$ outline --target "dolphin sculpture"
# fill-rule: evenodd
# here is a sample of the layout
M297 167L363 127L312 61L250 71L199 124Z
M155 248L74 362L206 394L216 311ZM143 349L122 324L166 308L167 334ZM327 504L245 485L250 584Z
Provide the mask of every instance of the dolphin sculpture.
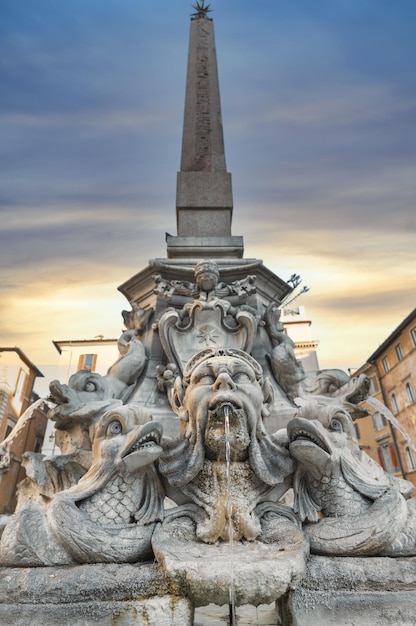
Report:
M153 463L163 453L160 444L163 428L157 423L152 421L137 426L137 410L130 404L107 412L98 424L93 443L93 462L91 468L76 485L55 495L45 511L38 506L26 507L11 519L4 532L0 546L0 561L9 566L32 566L75 563L114 562L118 563L144 561L152 558L151 539L156 524L162 520L164 494Z
M361 450L356 442L352 419L347 411L330 405L324 406L317 403L306 403L300 410L297 416L288 423L287 430L290 454L298 462L293 481L294 495L294 509L304 523L303 527L309 538L312 553L325 555L372 556L386 554L393 556L408 556L416 554L415 500L406 501L414 488L410 482L390 476L380 466Z

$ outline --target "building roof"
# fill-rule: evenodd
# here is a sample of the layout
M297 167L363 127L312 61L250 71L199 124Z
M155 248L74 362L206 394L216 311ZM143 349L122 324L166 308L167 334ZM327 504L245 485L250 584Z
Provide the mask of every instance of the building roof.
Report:
M368 358L367 362L371 363L376 359L380 357L383 352L402 332L414 319L416 322L416 307L396 328Z
M69 340L61 340L57 341L53 340L52 342L55 347L60 355L62 352L62 346L66 346L70 345L75 346L81 346L83 345L88 346L108 344L116 344L119 340L116 338L93 338L95 339Z
M36 367L33 363L24 353L20 348L16 347L0 347L0 352L15 352L24 363L34 372L36 377L44 377L43 373Z

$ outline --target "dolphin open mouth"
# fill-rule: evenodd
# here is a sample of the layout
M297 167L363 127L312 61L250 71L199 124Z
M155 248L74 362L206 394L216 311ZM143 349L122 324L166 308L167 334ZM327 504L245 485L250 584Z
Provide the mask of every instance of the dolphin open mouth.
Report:
M160 444L160 435L156 430L152 430L149 434L142 437L131 446L123 456L127 456L127 455L137 451L141 448L151 448Z
M155 446L160 446L161 436L160 432L156 427L149 432L138 438L123 455L124 457L141 449L147 448L151 448Z
M326 454L330 455L331 453L329 446L325 440L320 434L318 430L312 424L305 420L296 417L292 422L288 424L288 433L290 445L299 443L301 446L303 442L305 445L312 444L323 450Z
M291 445L294 441L303 441L310 442L324 450L326 453L330 454L330 451L323 441L309 432L300 429L293 434L290 441Z
M370 387L370 380L367 378L361 381L357 380L356 386L350 393L346 395L346 400L352 404L357 404L362 401L366 399L368 395Z
M63 388L58 381L52 381L49 386L50 393L47 399L56 404L69 404L69 397L65 392Z

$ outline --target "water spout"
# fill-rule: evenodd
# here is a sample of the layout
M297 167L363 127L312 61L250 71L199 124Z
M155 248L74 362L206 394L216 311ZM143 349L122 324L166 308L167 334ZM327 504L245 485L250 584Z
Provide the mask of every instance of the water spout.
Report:
M416 453L416 447L409 435L397 419L389 409L384 404L374 397L370 396L359 404L366 404L373 409L376 409L371 413L377 412L384 416L392 425L405 439L409 447Z
M230 575L229 598L229 626L236 626L237 624L235 609L235 597L234 574L233 534L232 513L231 484L231 457L230 434L229 408L226 404L224 408L225 429L226 443L226 468L227 490L227 507L228 529L230 552Z

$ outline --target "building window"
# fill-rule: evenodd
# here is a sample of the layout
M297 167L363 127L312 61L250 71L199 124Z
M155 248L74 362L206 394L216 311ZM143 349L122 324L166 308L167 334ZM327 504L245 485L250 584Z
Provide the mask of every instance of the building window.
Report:
M386 373L390 370L390 367L389 362L387 356L382 359L382 363L385 374Z
M412 451L409 447L405 447L405 453L407 465L409 470L411 471L415 469L416 469L416 466L414 457Z
M416 347L416 327L411 330L411 334L414 346Z
M376 376L371 376L369 377L370 383L370 395L372 395L376 394L379 390L378 386L378 382Z
M376 431L382 430L387 424L387 421L385 417L381 413L377 412L375 412L372 416L373 426Z
M6 439L11 432L15 426L17 422L18 421L9 415L7 418L6 430L5 432L4 439Z
M396 453L392 444L386 444L378 448L379 461L384 470L390 473L395 473L399 470Z
M395 393L392 393L391 396L391 402L392 408L394 413L398 413L400 409L399 410L399 406Z
M35 443L34 450L32 450L36 453L37 453L41 452L43 443L43 441L42 439L37 437Z
M400 343L395 346L395 348L396 354L399 362L400 361L404 358L403 350L401 345Z
M86 370L91 372L95 371L97 356L96 354L83 354L85 355L80 355L78 363L78 370Z
M356 438L359 439L360 439L360 431L357 423L355 421L353 424Z
M416 396L414 391L410 383L406 383L406 393L409 401L412 405L415 401L416 403Z

